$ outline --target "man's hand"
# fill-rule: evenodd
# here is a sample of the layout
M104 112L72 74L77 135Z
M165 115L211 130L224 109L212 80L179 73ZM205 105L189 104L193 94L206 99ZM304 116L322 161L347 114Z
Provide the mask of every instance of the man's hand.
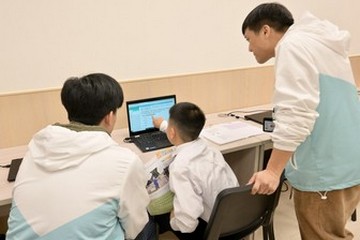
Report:
M152 116L152 120L154 127L159 128L160 128L160 126L164 119L161 117L156 117Z
M277 188L279 184L280 178L280 176L279 176L270 170L267 170L267 169L262 171L254 173L250 180L249 180L248 184L253 184L252 193L253 194L265 194L269 195L273 193Z
M248 184L253 184L252 190L252 194L266 194L270 195L276 190L279 184L281 175L284 170L286 164L289 160L294 152L281 150L274 148L272 151L269 161L265 170L254 173L250 180L249 180Z

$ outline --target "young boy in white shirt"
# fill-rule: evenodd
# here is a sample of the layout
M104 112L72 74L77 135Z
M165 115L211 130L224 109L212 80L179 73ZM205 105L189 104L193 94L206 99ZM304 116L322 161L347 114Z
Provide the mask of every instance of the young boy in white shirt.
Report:
M182 102L173 106L170 110L169 122L165 121L160 117L153 117L154 126L166 132L169 140L176 148L174 152L174 159L169 168L170 175L169 178L170 190L174 192L173 209L171 213L153 217L159 226L159 233L172 230L179 239L193 240L201 240L210 216L216 197L220 191L224 189L239 186L238 181L234 173L219 150L210 147L199 135L204 126L206 120L204 114L200 108L192 103L186 102Z

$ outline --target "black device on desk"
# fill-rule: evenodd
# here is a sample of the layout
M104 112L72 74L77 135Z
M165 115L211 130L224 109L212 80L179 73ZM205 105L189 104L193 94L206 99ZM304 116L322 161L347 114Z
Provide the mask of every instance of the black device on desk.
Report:
M126 106L130 141L134 143L142 152L146 152L172 146L172 144L168 140L166 134L153 126L152 116L159 117L161 116L164 120L168 120L169 116L169 110L172 106L176 104L176 95L170 95L166 96L129 101L126 102Z
M17 174L23 158L16 158L18 159L13 159L11 162L9 171L7 180L10 182L15 181Z
M264 111L252 114L246 115L245 114L244 119L253 121L255 122L263 125L263 131L266 132L272 132L274 128L273 117L272 118L273 111L271 110L266 110L268 111Z

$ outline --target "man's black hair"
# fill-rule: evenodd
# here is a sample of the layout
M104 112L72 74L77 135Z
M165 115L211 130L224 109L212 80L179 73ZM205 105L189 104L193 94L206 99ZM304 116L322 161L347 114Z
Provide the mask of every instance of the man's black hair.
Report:
M287 8L282 5L278 3L265 3L259 5L248 14L243 23L242 28L242 33L245 34L245 30L247 29L251 30L258 33L263 25L268 25L272 28L279 32L284 32L295 22L291 13Z
M66 80L61 91L61 100L68 114L69 121L73 121L89 125L98 125L105 116L112 111L116 113L117 109L121 107L124 99L122 89L119 83L111 77L102 73L95 73L80 77L82 78L73 77Z

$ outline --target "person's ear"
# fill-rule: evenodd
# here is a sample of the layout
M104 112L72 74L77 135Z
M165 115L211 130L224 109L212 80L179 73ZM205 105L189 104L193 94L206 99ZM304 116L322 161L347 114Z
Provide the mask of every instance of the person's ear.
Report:
M261 30L262 34L266 37L268 38L270 35L271 31L271 27L269 25L265 24L265 26L264 24Z
M167 130L168 136L170 140L174 140L176 136L176 129L174 127L170 126L169 125Z
M106 115L105 115L100 124L100 126L104 127L109 133L113 130L116 119L116 113L115 115L113 111L110 112Z
M113 113L112 111L110 112L106 115L105 115L103 120L106 125L110 125L112 121Z

